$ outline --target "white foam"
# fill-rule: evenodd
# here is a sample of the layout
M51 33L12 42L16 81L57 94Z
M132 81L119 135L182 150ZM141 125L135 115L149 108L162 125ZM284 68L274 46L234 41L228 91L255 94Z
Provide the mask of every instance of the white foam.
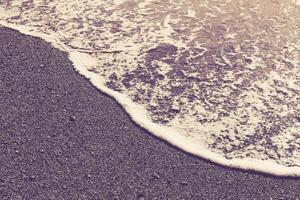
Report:
M87 68L88 68L92 67L97 66L98 60L94 57L90 56L89 54L80 52L72 51L70 52L69 53L69 57L71 61L74 61L72 62L77 64L75 65L81 66Z
M107 94L115 98L119 104L123 105L122 106L132 119L132 120L158 137L162 139L167 141L173 145L185 151L209 160L217 163L222 165L249 170L261 171L262 172L278 176L300 176L300 167L290 167L288 168L278 164L273 161L263 161L255 159L234 159L230 160L226 159L218 154L212 152L205 147L205 143L193 140L189 140L189 138L184 136L177 130L172 128L166 127L153 123L150 119L145 108L141 106L134 103L130 98L125 95L110 89L105 86L105 82L101 77L96 74L89 71L85 66L89 66L91 61L87 60L86 55L84 60L88 63L83 63L77 59L72 59L73 56L70 56L71 61L74 63L74 67L78 70L79 73L89 79L98 89ZM202 143L203 147L198 145Z
M195 9L194 11L191 7L190 9L189 7L187 15L188 17L192 17L192 18L196 16L196 14Z
M120 5L126 2L128 0L113 0L113 4L118 5Z

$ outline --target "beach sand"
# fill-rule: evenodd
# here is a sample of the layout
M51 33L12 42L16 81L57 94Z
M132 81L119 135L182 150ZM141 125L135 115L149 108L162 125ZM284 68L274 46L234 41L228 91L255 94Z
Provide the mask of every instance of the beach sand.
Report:
M116 102L93 87L89 81L76 73L66 54L61 52L39 39L22 35L15 31L5 28L0 28L0 199L40 199L71 199L186 199L300 199L300 178L279 178L252 172L247 172L223 167L186 153L160 140L133 123L128 116Z

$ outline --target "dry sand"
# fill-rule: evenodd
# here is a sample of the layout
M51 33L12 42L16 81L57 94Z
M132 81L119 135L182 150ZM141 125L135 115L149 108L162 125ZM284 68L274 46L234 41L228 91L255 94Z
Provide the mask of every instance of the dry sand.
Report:
M119 105L109 97L96 90L89 82L75 72L65 53L60 52L41 40L20 34L7 28L0 28L0 199L26 199L30 200L39 199L142 199L300 199L300 178L278 178L251 172L245 172L216 165L178 150L153 136L133 123Z

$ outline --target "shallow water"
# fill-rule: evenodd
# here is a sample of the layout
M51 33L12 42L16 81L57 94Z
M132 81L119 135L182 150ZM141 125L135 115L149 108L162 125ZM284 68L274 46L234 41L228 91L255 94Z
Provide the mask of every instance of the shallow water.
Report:
M277 175L300 175L300 2L293 0L282 1L278 0L166 0L162 1L154 0L118 0L114 1L102 0L70 1L48 0L16 1L0 0L0 16L1 24L18 30L24 33L40 37L50 42L55 46L69 53L76 69L102 91L114 97L125 109L136 122L156 135L186 151L224 165L260 171Z

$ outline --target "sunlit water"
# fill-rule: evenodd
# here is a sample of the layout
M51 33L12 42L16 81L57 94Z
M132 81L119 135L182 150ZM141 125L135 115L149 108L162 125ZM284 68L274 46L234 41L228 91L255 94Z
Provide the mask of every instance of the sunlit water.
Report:
M87 0L83 1L65 0L46 0L18 1L0 0L0 19L2 25L11 27L27 34L43 38L62 50L68 52L77 70L89 79L96 87L115 98L125 109L136 122L154 134L191 153L225 165L261 171L278 175L300 175L300 5L299 0L130 0Z

